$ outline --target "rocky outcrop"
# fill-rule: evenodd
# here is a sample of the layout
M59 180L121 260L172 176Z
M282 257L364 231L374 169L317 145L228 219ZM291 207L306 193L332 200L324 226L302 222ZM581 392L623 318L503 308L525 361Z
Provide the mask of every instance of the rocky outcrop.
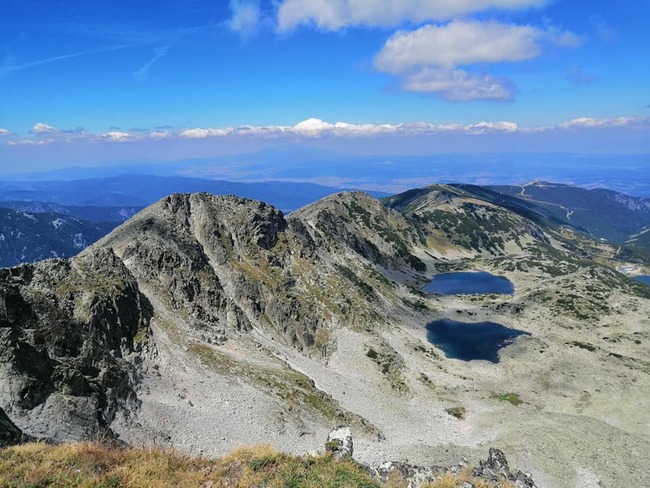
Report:
M19 443L23 439L23 435L20 429L16 427L3 410L0 407L0 447L4 447L15 444Z
M518 470L513 472L510 468L503 452L495 448L490 448L487 460L481 461L479 466L471 470L471 477L462 483L461 488L474 488L486 482L494 484L506 482L516 488L538 488L531 476ZM391 481L401 483L408 488L415 488L427 482L432 482L448 473L460 473L467 468L465 464L450 467L430 466L419 466L398 462L386 462L375 468L371 468L376 477L383 482Z
M451 467L435 466L419 466L401 462L390 461L377 466L368 468L379 481L393 485L414 488L428 482L434 482L443 475L450 473L458 474L468 469L466 462ZM493 484L507 482L516 488L537 488L531 476L518 470L513 472L510 468L504 453L500 449L490 448L487 459L480 462L479 466L472 470L468 480L463 482L462 488L473 488L482 482L488 482ZM326 452L331 452L335 459L340 459L353 456L353 441L351 430L348 426L340 426L329 433L325 446Z
M341 459L347 457L352 457L354 453L352 436L350 427L342 426L331 431L327 438L326 447L327 452L331 452L335 459Z
M60 440L104 436L117 411L127 412L138 405L134 389L148 333L148 323L152 314L151 306L139 291L137 282L114 253L104 249L95 249L82 257L71 260L52 260L0 271L0 406L9 412L17 423L29 428L29 434Z
M493 482L501 481L505 480L510 482L517 488L537 488L530 474L521 472L520 470L515 471L511 471L504 453L498 449L494 448L490 448L487 460L481 462L479 467L475 468L472 473L474 477Z

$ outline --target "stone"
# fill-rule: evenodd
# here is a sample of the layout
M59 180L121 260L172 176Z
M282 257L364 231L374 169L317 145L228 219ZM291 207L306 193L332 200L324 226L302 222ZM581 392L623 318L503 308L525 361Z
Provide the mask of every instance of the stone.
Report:
M345 457L353 457L353 441L350 427L344 426L340 426L331 431L327 438L326 447L326 451L333 453L335 459L341 459Z

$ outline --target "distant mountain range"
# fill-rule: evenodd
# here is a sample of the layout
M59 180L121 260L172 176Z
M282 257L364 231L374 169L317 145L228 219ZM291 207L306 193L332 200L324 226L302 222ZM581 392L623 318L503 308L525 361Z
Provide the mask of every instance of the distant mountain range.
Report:
M144 207L169 194L204 192L216 194L231 194L269 202L286 213L309 204L331 194L336 193L339 189L305 183L270 182L266 183L239 183L179 177L137 176L114 177L72 181L0 182L0 203L2 223L2 234L0 244L0 266L8 266L55 257L71 257L134 215ZM650 263L650 199L635 197L605 189L587 189L549 182L533 182L519 186L483 186L464 184L437 185L405 192L399 196L399 206L433 192L440 198L473 197L507 209L539 225L572 228L591 237L605 240L616 246L615 253L621 260ZM385 197L384 203L390 206L397 205L395 197Z
M190 193L205 192L221 195L230 194L265 201L286 212L294 210L326 196L341 191L341 189L306 183L281 182L239 183L215 180L172 176L168 177L143 175L127 175L123 176L66 181L8 181L0 182L0 203L14 201L45 202L68 206L131 207L143 208L173 193ZM375 196L383 196L387 194L374 193Z
M67 215L56 213L27 213L19 210L0 208L0 267L14 266L21 263L39 261L50 258L65 257L72 257L112 230L119 222L92 223Z

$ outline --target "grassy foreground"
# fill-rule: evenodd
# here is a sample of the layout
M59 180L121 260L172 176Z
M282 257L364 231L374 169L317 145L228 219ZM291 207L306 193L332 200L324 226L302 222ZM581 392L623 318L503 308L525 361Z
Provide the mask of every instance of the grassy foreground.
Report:
M373 479L369 472L351 459L336 461L328 454L312 457L298 457L281 453L267 446L238 449L220 459L214 460L184 456L175 451L154 447L119 449L91 443L78 443L55 446L39 443L32 443L0 450L0 488L25 488L57 487L74 488L159 487L235 488L260 487L279 488L300 487L311 488L346 487L374 488L407 486L397 480L385 486ZM502 486L471 479L467 473L458 475L444 475L440 480L424 485L429 488L458 488L465 481L473 480L475 488L498 488Z

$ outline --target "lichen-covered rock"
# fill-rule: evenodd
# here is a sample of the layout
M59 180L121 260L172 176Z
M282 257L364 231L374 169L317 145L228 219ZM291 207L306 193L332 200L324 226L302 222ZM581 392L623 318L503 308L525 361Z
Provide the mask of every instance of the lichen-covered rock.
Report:
M81 257L70 260L52 260L0 271L0 407L8 411L17 423L33 435L61 440L106 435L110 424L118 410L128 411L138 406L134 390L142 351L147 336L148 324L152 313L151 306L139 291L137 282L115 254L105 249L95 249Z

